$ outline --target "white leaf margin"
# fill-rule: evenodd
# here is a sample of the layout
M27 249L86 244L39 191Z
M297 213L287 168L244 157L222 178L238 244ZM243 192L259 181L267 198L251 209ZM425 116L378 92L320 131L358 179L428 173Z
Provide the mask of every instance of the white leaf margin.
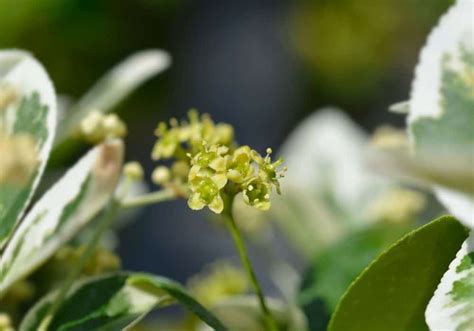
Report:
M36 91L39 95L41 103L48 107L47 128L48 126L48 136L39 154L41 162L41 166L38 176L38 182L43 171L50 153L55 134L57 117L57 107L56 96L54 86L46 71L40 62L33 57L30 53L20 50L6 50L0 52L0 80L10 84L18 90L22 96L30 95Z
M409 105L408 126L421 117L428 116L437 118L442 114L440 95L442 69L441 65L443 56L447 54L452 54L451 65L456 66L461 65L459 58L459 45L461 41L469 49L474 50L474 0L458 0L440 20L437 26L432 30L424 47L421 52L419 61L415 71L415 77L412 87ZM467 227L474 230L474 196L470 194L465 194L440 186L434 186L433 189L438 200ZM411 130L408 130L410 140L413 145L414 139Z
M20 92L21 96L31 95L34 92L38 93L41 103L48 107L47 123L48 133L47 139L44 141L38 154L39 163L35 179L32 185L29 195L15 221L17 223L24 213L40 181L45 169L52 147L56 131L57 115L57 107L56 96L54 86L48 74L40 62L34 58L31 54L25 51L12 49L8 50L0 51L0 81L10 84ZM6 243L0 241L0 248Z
M97 146L91 150L81 159L49 190L43 196L32 208L14 234L0 259L0 294L16 281L27 275L46 260L62 245L68 241L108 202L114 191L119 177L123 159L123 143L119 140L114 140ZM82 186L90 175L90 180L85 197L59 230L58 223L65 207L75 199L80 192ZM21 246L23 241L26 245Z
M471 231L470 235L466 241L463 244L455 259L451 263L448 271L444 274L438 287L430 301L425 312L425 318L430 330L457 330L459 325L462 321L462 315L456 314L464 307L461 305L452 305L450 298L450 293L453 287L453 283L469 274L474 278L474 269L465 270L458 273L456 270L464 257L470 253L474 252L474 232Z
M473 37L474 29L474 0L457 0L455 4L442 16L438 24L431 32L424 47L421 52L412 86L409 104L408 124L413 123L417 119L424 116L436 117L441 115L442 111L439 92L441 87L442 69L441 65L444 54L458 55L460 42L471 42L466 47L474 48L474 41ZM458 56L453 56L451 66L461 65Z

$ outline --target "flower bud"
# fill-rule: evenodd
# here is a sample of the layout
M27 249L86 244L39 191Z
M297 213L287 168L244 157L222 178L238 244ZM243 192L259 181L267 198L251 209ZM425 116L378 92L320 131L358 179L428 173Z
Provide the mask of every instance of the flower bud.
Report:
M190 169L189 163L186 161L177 161L172 164L171 170L173 177L179 178L182 179L187 179Z
M152 174L152 182L158 185L162 185L168 183L171 177L171 175L169 169L165 166L159 166L157 167L156 167Z
M87 141L91 143L95 143L99 142L103 139L102 124L103 116L100 112L96 111L92 111L79 123L79 132L82 137Z
M136 161L132 161L125 164L124 167L123 172L126 177L134 181L138 181L143 179L144 175L144 171L140 163Z
M107 139L112 138L120 138L124 137L127 133L127 129L125 123L115 114L104 115L97 111L92 111L82 120L79 126L79 132L82 137L87 141L94 144L99 143Z
M124 122L115 114L109 114L104 117L102 121L102 124L104 132L104 136L107 138L122 138L126 136L127 132L127 128Z

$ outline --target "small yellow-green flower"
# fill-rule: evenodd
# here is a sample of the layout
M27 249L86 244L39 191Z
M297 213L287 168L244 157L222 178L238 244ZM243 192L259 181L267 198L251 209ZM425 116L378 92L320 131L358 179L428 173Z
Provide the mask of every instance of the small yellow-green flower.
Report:
M228 151L228 148L224 146L214 145L209 148L204 146L202 151L198 153L192 158L191 163L195 170L204 169L208 168L214 171L219 173L223 173L226 171L227 163L226 155Z
M207 205L214 213L221 213L224 207L223 199L220 191L227 183L227 176L225 175L227 168L227 160L225 155L228 151L228 147L223 146L214 145L210 147L203 146L202 151L196 154L191 160L191 168L189 172L188 179L189 186L191 192L188 203L191 209L201 209Z
M286 168L283 168L282 171L278 171L278 168L283 164L283 159L281 158L274 162L272 162L270 156L273 151L269 148L266 149L267 154L264 158L259 154L253 150L252 156L253 160L258 164L259 168L259 176L263 181L274 185L278 193L281 194L280 190L279 179L283 177L286 170Z
M232 126L228 124L222 123L220 123L215 126L215 137L216 143L222 145L229 146L233 144L234 134L234 130Z
M181 141L180 133L180 129L178 127L174 127L168 128L164 122L160 123L155 131L155 133L159 139L157 141L154 146L152 153L152 160L158 160L172 157L176 151Z
M228 166L227 175L228 179L235 183L239 184L249 180L254 174L255 170L251 163L252 160L251 153L252 152L249 146L243 146L236 149L232 155L231 159Z
M243 198L245 203L256 208L260 210L265 211L269 209L271 204L270 201L271 185L265 181L261 178L257 177L257 178L251 180L245 187L243 191Z
M224 208L224 202L220 191L227 184L227 178L224 174L218 173L213 174L208 170L198 169L196 166L190 169L189 180L189 186L191 193L188 202L189 207L194 210L200 210L206 206L215 213L221 213Z

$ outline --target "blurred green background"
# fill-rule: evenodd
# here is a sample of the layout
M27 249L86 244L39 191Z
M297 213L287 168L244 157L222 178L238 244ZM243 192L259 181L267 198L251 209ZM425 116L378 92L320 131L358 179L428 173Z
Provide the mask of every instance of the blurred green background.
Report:
M0 48L27 48L47 67L59 93L77 98L108 69L131 53L145 48L163 48L173 56L173 66L163 74L153 79L127 99L117 110L127 121L130 133L127 139L127 158L141 160L149 173L153 167L149 154L154 141L153 130L157 122L171 116L182 117L191 106L211 114L214 118L234 124L239 142L252 145L263 151L267 146L278 147L297 122L316 108L327 105L336 105L346 110L357 122L370 131L379 123L403 124L404 117L388 113L386 108L392 103L407 99L418 54L430 29L452 2L447 0L303 0L285 1L245 0L235 1L213 0L0 0ZM188 211L184 201L158 206L154 206L142 212L136 224L122 233L120 251L125 268L155 272L182 280L201 269L202 265L218 257L235 256L230 241L214 223L204 222L205 215ZM275 250L283 256L290 254L283 245ZM264 262L259 268L265 270Z

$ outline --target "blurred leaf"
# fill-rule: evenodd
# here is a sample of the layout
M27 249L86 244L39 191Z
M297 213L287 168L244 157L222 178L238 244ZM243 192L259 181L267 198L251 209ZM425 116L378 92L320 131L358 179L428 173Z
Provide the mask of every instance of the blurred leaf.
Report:
M85 330L89 331L102 330L121 330L133 325L155 307L165 306L175 301L181 303L216 330L227 330L216 317L185 292L180 284L165 278L146 274L134 273L118 273L80 281L76 284L57 313L53 317L50 327L51 330L73 331ZM41 322L55 298L55 293L51 293L34 306L26 316L20 327L20 331L36 331Z
M68 241L101 210L113 193L120 173L123 156L123 145L121 141L112 141L96 147L87 154L58 181L33 207L14 234L0 258L0 294L15 282L27 275L54 254L57 249Z
M434 185L439 186L449 186L452 190L467 196L474 192L474 172L470 171L466 171L465 160L465 156L461 155L454 155L448 159L442 157L438 154L434 153L419 155L414 155L409 146L388 146L383 148L377 147L368 150L367 157L367 161L373 169L379 173L384 174L408 183L420 186L430 187Z
M328 331L349 330L353 331L380 330L388 331L395 330L404 330L408 331L427 330L424 318L424 311L443 274L447 269L450 262L467 236L467 231L458 221L451 217L442 217L408 234L380 256L355 280L344 295L336 308L329 325Z
M219 303L212 308L212 312L228 326L231 331L258 331L265 330L262 316L261 309L255 297L246 296L244 297L236 297L224 300ZM290 307L281 301L273 299L267 299L271 311L279 326L279 330L292 331L303 331L307 330L306 320L301 312L297 307ZM200 327L198 331L208 331L213 330L208 327Z
M278 152L285 160L288 170L282 184L285 195L275 197L273 213L275 217L293 242L305 255L311 258L316 252L327 246L345 234L351 228L362 226L371 221L367 212L375 197L394 186L390 180L375 174L365 167L365 150L368 138L365 132L340 110L333 108L325 108L317 111L302 121L290 134Z
M461 250L457 253L456 257L443 277L433 297L430 302L426 311L426 320L431 330L445 330L468 331L474 329L474 231L470 236L463 244Z
M335 243L315 258L309 269L305 273L300 293L298 297L299 304L303 309L310 325L310 330L325 330L329 321L329 316L334 310L341 297L357 276L384 250L409 231L410 227L408 223L402 224L379 223L367 228L350 234Z
M400 70L413 60L411 56L416 50L417 46L439 14L445 10L451 1L441 0L432 0L428 9L423 1L403 0L395 1L368 1L346 0L337 1L323 0L316 1L308 0L292 2L294 8L291 12L290 28L297 53L305 63L305 75L312 75L318 96L314 101L321 102L321 97L326 97L326 102L337 101L352 108L348 110L364 109L362 102L374 94L387 93L384 82L392 81L395 87L400 80Z
M0 83L10 85L18 95L18 103L13 110L13 116L7 116L3 134L11 135L18 134L26 134L33 138L37 146L38 156L38 164L24 185L6 183L0 184L0 249L3 247L22 216L37 186L42 175L49 156L55 132L56 118L56 103L54 87L42 65L27 52L15 50L0 51Z

